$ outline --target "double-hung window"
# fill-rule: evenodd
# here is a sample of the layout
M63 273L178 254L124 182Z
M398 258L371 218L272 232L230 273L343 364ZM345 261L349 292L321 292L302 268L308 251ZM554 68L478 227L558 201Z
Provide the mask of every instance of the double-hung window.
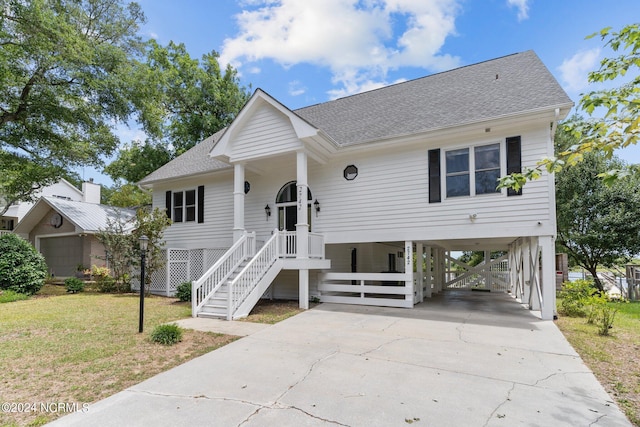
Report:
M470 178L469 169L470 164L469 159L469 148L462 149L447 151L445 153L446 175L446 193L447 197L467 196L470 195L470 187L469 182Z
M475 194L487 194L499 192L496 188L501 174L500 159L500 144L489 145L474 147L475 179Z
M498 180L506 170L507 174L520 172L522 163L521 156L521 136L506 137L505 144L497 143L450 150L432 149L428 152L429 203L438 203L442 201L441 193L445 194L447 198L502 193L497 188ZM516 196L521 195L522 191L507 190L507 196ZM505 150L504 156L501 150Z
M195 222L202 223L204 211L204 186L200 186L196 189L192 189L181 191L167 191L166 198L166 202L167 216L171 218L174 223L185 222Z

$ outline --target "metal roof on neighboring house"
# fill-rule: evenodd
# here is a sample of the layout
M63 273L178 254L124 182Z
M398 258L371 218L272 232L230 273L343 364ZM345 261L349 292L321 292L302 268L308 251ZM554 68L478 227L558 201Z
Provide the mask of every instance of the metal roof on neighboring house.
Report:
M28 233L41 221L43 215L52 208L58 212L76 227L77 232L93 234L107 229L110 223L121 221L124 226L122 230L126 232L133 230L134 226L132 219L135 218L136 210L84 202L72 201L50 196L44 196L35 204L14 230L15 234Z
M299 109L292 112L327 135L340 147L345 147L442 129L551 108L571 108L573 103L543 63L533 51L526 51L362 93ZM140 184L198 174L231 167L225 163L209 157L208 153L223 134L223 129L143 179Z

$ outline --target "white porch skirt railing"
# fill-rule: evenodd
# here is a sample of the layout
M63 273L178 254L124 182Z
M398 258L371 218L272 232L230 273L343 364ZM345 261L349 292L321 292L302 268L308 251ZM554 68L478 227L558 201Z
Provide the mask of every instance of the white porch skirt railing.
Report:
M276 232L279 236L280 257L285 258L295 258L297 254L297 235L295 231L278 231ZM310 233L308 235L308 254L309 258L315 258L324 259L325 253L324 236L319 233Z
M0 230L0 236L7 234L12 234L12 231L8 230Z
M195 317L200 309L211 295L220 288L220 287L240 265L244 261L249 258L255 253L256 245L256 240L255 233L246 233L200 278L192 283L192 315Z
M232 320L233 314L247 297L253 290L265 274L271 267L279 257L279 245L283 240L280 235L277 233L272 236L256 254L229 285L227 305L227 319Z
M353 304L411 308L414 304L413 298L414 294L414 281L412 273L321 273L319 279L320 301L325 302Z

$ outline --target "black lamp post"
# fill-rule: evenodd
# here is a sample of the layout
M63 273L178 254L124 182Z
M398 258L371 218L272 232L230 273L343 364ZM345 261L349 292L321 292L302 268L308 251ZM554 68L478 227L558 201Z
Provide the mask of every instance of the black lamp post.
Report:
M142 235L139 239L139 243L141 254L141 264L140 287L140 299L139 322L139 333L143 332L144 306L144 299L145 277L145 270L146 252L148 247L148 243L149 239L146 235Z

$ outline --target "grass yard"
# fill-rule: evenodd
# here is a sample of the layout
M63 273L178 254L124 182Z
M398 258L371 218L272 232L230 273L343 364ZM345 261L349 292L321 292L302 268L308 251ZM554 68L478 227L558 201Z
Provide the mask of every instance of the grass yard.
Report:
M640 303L612 303L618 310L610 336L602 336L598 335L596 326L587 324L585 318L574 318L561 316L557 321L557 325L574 348L579 354L601 383L634 425L640 426Z
M150 297L145 299L144 334L138 334L139 298L136 294L115 295L86 292L67 295L63 286L46 285L39 294L27 300L0 304L0 402L27 403L54 403L77 404L91 403L111 395L168 369L233 341L236 337L190 330L184 330L183 341L173 346L164 346L150 342L149 333L159 324L190 316L190 305L170 298ZM38 411L15 413L0 412L0 426L41 425L63 414L47 413Z
M299 301L283 300L272 300L264 299L259 301L251 312L246 318L240 319L241 321L245 321L259 323L274 324L293 316L305 310L299 308ZM310 303L310 309L317 304Z

